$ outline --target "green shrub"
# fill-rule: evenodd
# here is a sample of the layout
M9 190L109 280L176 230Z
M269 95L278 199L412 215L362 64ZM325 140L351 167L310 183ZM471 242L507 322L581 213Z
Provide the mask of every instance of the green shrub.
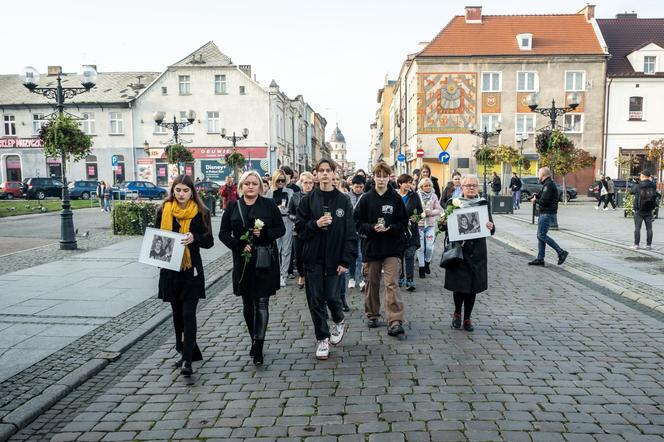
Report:
M624 204L623 202L624 207L624 211L625 217L633 217L634 215L634 209L635 197L633 193L627 192L625 195Z
M122 202L114 202L112 210L112 222L114 234L121 235L143 235L147 227L154 227L156 215L159 205L149 202L120 201Z

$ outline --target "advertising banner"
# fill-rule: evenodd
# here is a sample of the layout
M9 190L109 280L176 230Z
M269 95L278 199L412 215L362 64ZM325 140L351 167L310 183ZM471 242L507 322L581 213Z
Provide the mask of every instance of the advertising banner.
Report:
M234 172L223 160L201 160L201 180L209 180L217 182L223 182L226 177ZM268 159L262 159L260 160L256 160L246 161L245 164L244 170L255 170L262 176L268 171Z

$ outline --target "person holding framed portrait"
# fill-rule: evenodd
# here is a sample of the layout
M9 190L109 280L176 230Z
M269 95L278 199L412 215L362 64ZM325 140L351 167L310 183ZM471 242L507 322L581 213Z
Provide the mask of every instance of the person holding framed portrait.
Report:
M462 328L462 308L463 310L463 329L470 332L475 329L471 321L471 315L477 294L488 289L486 235L492 235L496 232L493 220L487 209L488 205L486 199L479 197L479 179L473 175L466 175L461 180L462 196L455 198L447 203L458 207L450 214L445 222L444 227L451 241L460 240L463 258L446 268L444 287L452 292L455 306L452 324L453 328L458 329ZM486 213L488 219L484 223L485 229L480 225Z
M177 350L181 357L175 364L176 368L181 368L181 375L189 376L193 374L192 362L202 360L202 354L196 342L197 327L196 312L199 299L205 298L205 281L203 265L200 253L201 248L210 249L214 243L211 224L210 213L199 197L191 177L186 175L178 175L171 185L169 196L157 212L155 226L165 231L176 232L185 235L181 242L185 248L179 271L162 268L160 272L158 298L171 303Z

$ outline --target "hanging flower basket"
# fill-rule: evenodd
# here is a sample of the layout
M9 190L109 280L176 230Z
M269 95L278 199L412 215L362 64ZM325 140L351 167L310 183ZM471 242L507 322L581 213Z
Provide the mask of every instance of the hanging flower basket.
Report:
M41 127L39 137L43 143L45 156L53 158L59 158L64 157L75 162L81 160L90 154L92 143L91 138L81 130L78 122L67 114L61 114Z
M230 153L225 156L225 160L228 165L234 169L238 169L244 167L245 159L245 158L241 153L237 152L234 152Z
M193 162L194 158L192 152L181 144L174 144L166 147L166 154L169 164L175 164Z

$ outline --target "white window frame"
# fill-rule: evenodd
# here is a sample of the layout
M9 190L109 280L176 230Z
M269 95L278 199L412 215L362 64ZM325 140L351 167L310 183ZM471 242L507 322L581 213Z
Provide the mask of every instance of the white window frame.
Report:
M630 96L628 100L628 121L645 121L646 119L646 99L644 96L634 95L635 96ZM630 106L631 98L641 98L642 102L641 114L641 118L639 119L635 119L631 118L631 113Z
M536 114L532 113L517 113L515 117L515 135L534 135L536 132L536 122L537 124ZM533 123L532 124L532 131L528 131L524 123L524 128L519 128L519 119L521 118L532 119Z
M644 56L644 60L643 64L644 68L643 73L647 75L654 75L656 72L656 65L657 57L655 56ZM649 61L652 60L652 70L646 69L650 65Z
M42 113L33 113L32 116L33 116L32 123L32 134L35 135L39 135L39 134L41 127L46 121L44 118L44 114ZM38 118L34 118L38 116L40 117Z
M3 118L3 122L4 134L7 136L16 136L16 122L15 115L11 114L4 114Z
M83 112L82 115L83 119L80 121L81 129L85 134L90 135L96 135L95 119L94 112Z
M166 128L157 124L158 123L154 122L153 134L166 134L167 132Z
M564 116L563 121L564 133L584 133L584 114L580 113L567 113ZM574 120L578 118L579 122L579 130L573 130L574 124L569 125L567 120L570 119Z
M537 71L517 71L516 76L516 88L517 92L537 92L539 89L539 80L538 76ZM528 85L527 77L526 75L525 86L523 89L519 88L519 78L520 74L533 74L533 88L529 90Z
M215 94L227 94L227 84L226 75L224 74L215 74L214 89Z
M220 112L216 111L207 111L207 133L220 133Z
M522 33L524 34L519 34L516 36L518 45L520 50L532 50L532 34L528 33ZM526 42L527 40L527 44L523 44L525 40Z
M193 134L193 124L190 124L180 129L180 133L187 134ZM187 116L186 117L187 111L180 111L180 122L184 122L188 123Z
M586 77L586 71L565 71L565 92L581 92L585 91L585 87L586 83L585 79ZM568 86L568 75L574 75L572 78L572 85L570 89ZM578 78L576 74L581 74L581 78L579 82L581 84L574 84L576 83L575 79Z
M123 116L121 112L110 112L109 115L110 128L109 133L111 135L124 135Z
M486 126L487 131L492 132L496 131L496 124L501 123L501 114L494 113L492 114L481 114L480 119L480 124L479 131L484 131L485 127L485 117L490 121Z
M189 75L179 75L178 78L178 85L179 95L191 95L191 76Z
M502 72L496 71L487 71L481 73L482 88L482 92L502 92ZM484 86L484 78L485 74L489 76L489 84L490 86L487 90ZM493 86L494 75L498 75L498 85L497 89L494 89Z

